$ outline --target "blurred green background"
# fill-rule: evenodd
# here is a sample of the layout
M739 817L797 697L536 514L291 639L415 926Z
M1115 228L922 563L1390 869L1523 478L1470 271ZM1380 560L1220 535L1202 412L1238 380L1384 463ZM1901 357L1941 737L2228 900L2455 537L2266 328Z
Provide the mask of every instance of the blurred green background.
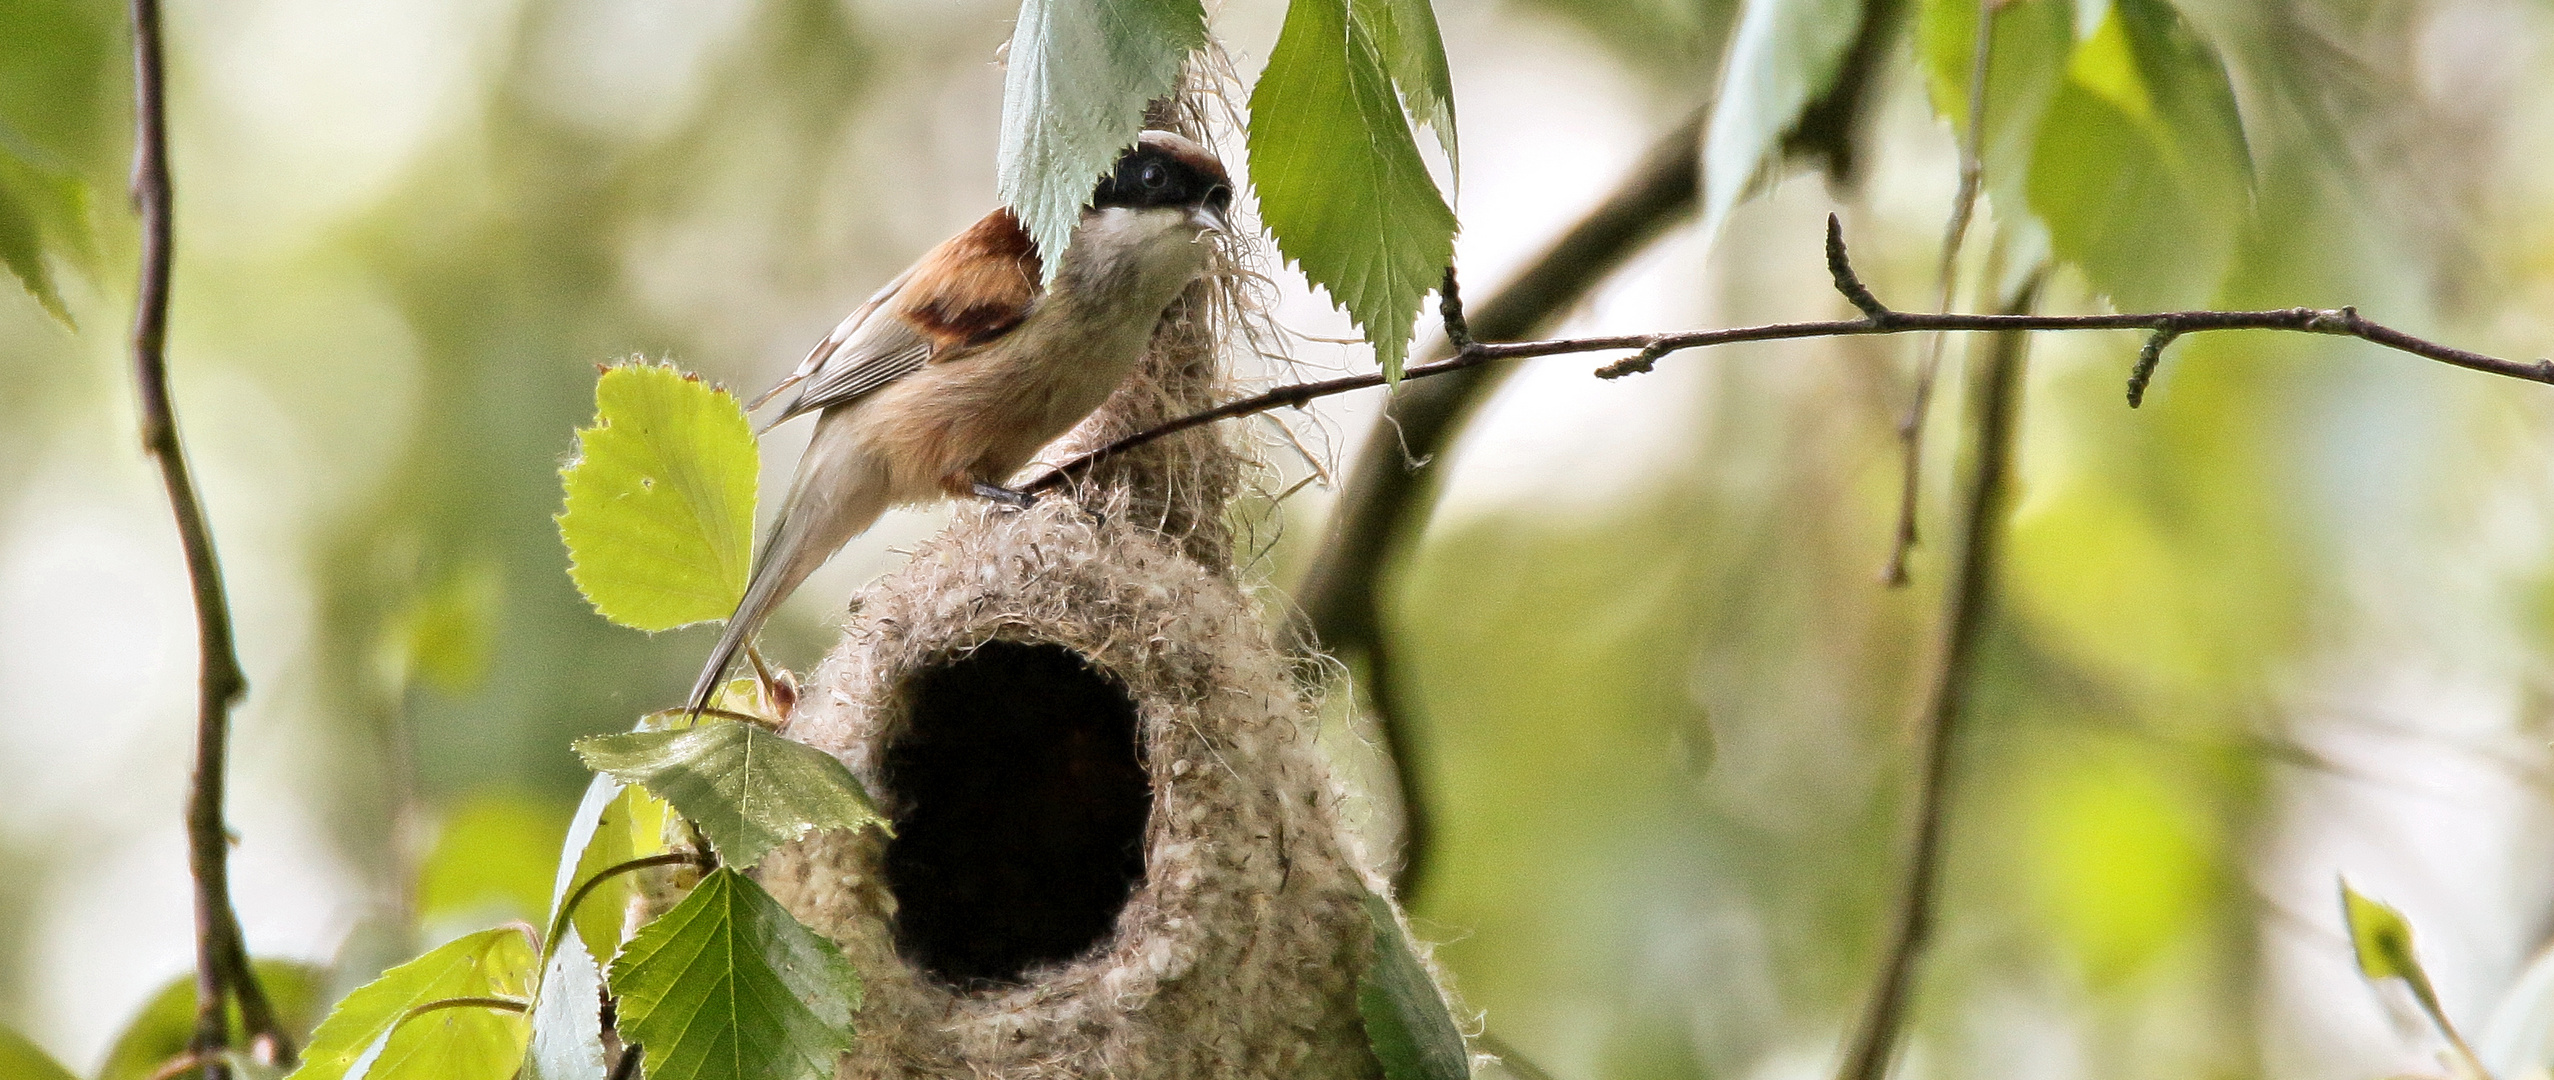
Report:
M1002 44L1016 8L998 0L242 0L169 7L179 234L172 377L237 603L253 691L240 713L233 809L238 904L256 953L332 963L347 983L444 935L537 911L582 773L565 744L677 699L707 643L700 629L647 638L594 618L570 587L550 513L597 362L644 353L758 390L906 260L991 207ZM2032 353L2009 545L1956 758L1944 931L1920 981L1906 1076L2057 1077L2373 1076L2439 1068L2404 1000L2354 975L2333 896L2335 874L2407 910L2451 1015L2478 1029L2554 924L2554 663L2554 393L2327 339L2210 336L2178 343L2142 412L2120 403L2133 337L2042 337ZM1582 359L1536 361L1477 417L1447 460L1444 506L1391 586L1388 622L1415 685L1442 843L1418 924L1488 1028L1564 1080L1823 1076L1870 980L1901 842L1909 728L1942 599L1943 545L1921 547L1912 589L1879 587L1895 507L1895 428L1916 338L1751 346L1677 357L1637 381L1596 382ZM130 109L121 9L95 0L0 0L0 114L13 138L88 184L97 250L60 274L77 332L0 288L0 790L0 1017L80 1069L191 955L181 833L194 632L173 530L141 453L122 351L135 236L120 199ZM2528 0L2215 0L2186 8L2230 59L2259 175L2217 304L2335 305L2490 353L2537 356L2554 325L2554 9ZM1649 141L1709 94L1734 7L1723 0L1439 0L1463 118L1462 268L1486 290L1616 183ZM1676 232L1577 309L1562 330L1618 332L1838 315L1817 246L1825 212L1841 205L1867 279L1902 308L1923 307L1957 163L1912 63L1889 66L1857 187L1797 176L1739 210L1713 246ZM842 598L939 520L910 512L863 538L796 598L771 636L784 663L811 661ZM1254 380L1364 366L1340 317L1279 274L1292 359L1243 363ZM1259 513L1271 548L1247 567L1274 609L1319 538L1329 495L1319 483ZM1942 393L1927 471L1927 537L1949 537L1961 392ZM1283 419L1333 469L1378 407L1368 394ZM1278 4L1230 0L1215 25L1247 76L1276 37ZM1279 492L1308 469L1269 420L1249 422ZM1333 732L1344 778L1380 776L1365 742ZM2042 308L2095 310L2084 280L2060 273ZM1350 810L1388 844L1390 795L1357 793ZM2161 249L2155 291L2212 254ZM772 438L767 487L790 467L803 426Z

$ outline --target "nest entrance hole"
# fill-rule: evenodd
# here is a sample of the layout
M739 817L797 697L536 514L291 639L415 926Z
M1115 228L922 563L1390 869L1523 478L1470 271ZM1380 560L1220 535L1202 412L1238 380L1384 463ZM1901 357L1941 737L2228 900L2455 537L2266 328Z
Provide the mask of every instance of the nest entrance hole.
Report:
M896 833L885 851L886 884L898 902L895 941L905 961L948 983L964 987L1017 985L1031 969L1085 955L1110 937L1118 914L1145 876L1144 838L1151 804L1151 784L1142 756L1135 702L1124 687L1061 645L997 641L919 671L907 686L908 725L885 752L881 772Z

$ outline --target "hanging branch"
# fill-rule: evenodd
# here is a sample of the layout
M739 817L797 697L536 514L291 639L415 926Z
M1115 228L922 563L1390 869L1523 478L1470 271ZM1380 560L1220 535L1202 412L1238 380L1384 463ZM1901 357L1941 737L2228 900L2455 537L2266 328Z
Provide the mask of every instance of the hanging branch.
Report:
M1930 941L1935 926L1942 862L1942 844L1955 728L1971 687L1976 644L1987 617L2012 464L2028 334L2015 331L2000 334L1992 344L1977 402L1977 445L1961 516L1962 530L1925 705L1916 727L1915 754L1920 766L1912 809L1914 832L1890 938L1884 949L1881 969L1854 1040L1836 1074L1837 1080L1885 1080L1899 1040L1917 962ZM2005 307L2009 313L2024 313L2036 299L2041 277L2035 273Z
M1979 0L1967 87L1966 128L1959 146L1959 178L1937 265L1937 312L1950 312L1957 293L1959 256L1982 188L1984 140L1993 21L2001 7L1991 0ZM1909 583L1908 561L1917 541L1924 422L1931 403L1947 335L1937 333L1926 341L1910 402L1897 427L1903 461L1897 525L1883 577L1884 584L1899 586Z
M1631 352L1594 372L1606 380L1650 371L1664 357L1682 351L1747 342L1948 331L1959 332L2141 330L2150 335L2129 384L2128 403L2137 408L2166 344L2183 335L2217 331L2270 330L2353 337L2394 350L2474 371L2554 385L2554 360L2517 361L2450 347L2365 319L2352 306L2336 309L2295 308L2241 311L2202 310L2084 315L1934 314L1897 311L1884 306L1852 272L1836 217L1829 215L1827 247L1834 286L1865 315L1860 319L1794 322L1708 330L1499 343L1476 342L1444 360L1411 366L1404 373L1404 381L1435 377L1503 361L1592 352ZM1261 413L1351 391L1386 385L1379 373L1292 384L1207 409L1129 436L1064 463L1027 486L1031 492L1050 490L1109 456L1209 423Z
M226 594L208 523L181 442L167 382L165 350L174 237L172 187L167 157L164 74L158 0L132 0L136 106L132 195L141 223L141 256L132 347L145 450L158 466L174 515L188 569L199 632L199 684L195 763L187 819L197 945L197 1018L189 1048L207 1080L225 1080L229 1072L224 1056L230 1045L228 1006L235 1001L253 1045L272 1060L289 1061L293 1051L250 965L227 883L228 834L224 821L225 760L230 711L246 690L246 679L237 655Z
M1406 903L1423 884L1434 839L1429 799L1419 774L1412 710L1417 704L1394 668L1399 658L1382 641L1378 591L1396 545L1423 525L1433 507L1433 463L1452 442L1475 407L1502 384L1511 367L1481 366L1407 387L1392 396L1354 457L1324 530L1325 539L1293 595L1303 617L1287 625L1297 639L1289 647L1363 658L1366 705L1394 773L1402 823L1395 886ZM1569 307L1693 209L1698 193L1697 145L1707 110L1699 110L1657 140L1618 188L1556 239L1506 285L1472 308L1466 321L1459 296L1453 309L1466 329L1465 342L1441 338L1434 347L1435 359L1449 357L1474 335L1507 340L1531 334Z

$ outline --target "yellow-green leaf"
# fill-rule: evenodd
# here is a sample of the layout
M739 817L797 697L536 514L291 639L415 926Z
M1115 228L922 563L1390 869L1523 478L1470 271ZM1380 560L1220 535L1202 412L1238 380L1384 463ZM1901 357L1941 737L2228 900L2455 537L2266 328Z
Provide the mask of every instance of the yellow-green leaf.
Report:
M507 927L466 935L383 973L378 979L346 996L319 1026L290 1080L339 1080L360 1064L368 1066L361 1075L377 1080L507 1080L521 1063L531 1025L523 1014L478 1007L437 1009L407 1020L410 1010L440 1000L484 997L529 998L538 962L525 932Z
M733 396L669 366L634 362L607 368L596 385L598 415L594 426L580 431L580 457L561 471L567 496L558 523L571 558L570 575L599 613L622 625L652 632L727 617L743 594L749 565L758 463L756 444L744 411Z
M2426 979L2413 948L2411 927L2398 910L2357 892L2344 881L2340 886L2344 911L2358 965L2363 975L2372 979L2397 978L2426 985Z
M1392 83L1401 94L1411 120L1432 130L1458 177L1460 168L1450 70L1431 0L1352 0L1351 20L1367 28Z
M89 246L86 188L70 174L38 166L14 150L6 140L0 140L0 263L16 275L27 292L67 328L73 322L49 268L49 256L83 263Z
M150 998L116 1038L96 1080L144 1080L190 1048L196 1016L196 980L192 973L173 977ZM288 1033L297 1040L309 1032L324 1005L329 973L313 964L260 958L252 963L259 983ZM234 1032L238 1030L236 1004L230 1007ZM0 1078L14 1075L1 1068Z
M7 1027L0 1027L0 1076L15 1080L76 1080L75 1075L26 1037Z
M558 924L558 909L576 889L608 868L667 851L665 837L671 811L667 804L637 786L627 786L605 774L593 779L563 845L552 892L550 925ZM606 881L589 891L571 917L571 923L585 942L602 955L609 955L622 941L625 915L636 888L635 879L625 874Z
M2030 209L2047 225L2054 253L2081 268L2096 288L2124 308L2141 310L2204 304L2215 295L2250 207L2250 155L2226 70L2218 56L2164 0L2118 0L2095 32L2076 45L2064 80L2042 117L2027 184Z
M562 839L555 810L519 796L492 794L471 798L456 809L441 825L434 846L417 871L418 910L426 919L472 918L477 926L503 919L535 920L545 911L553 855Z

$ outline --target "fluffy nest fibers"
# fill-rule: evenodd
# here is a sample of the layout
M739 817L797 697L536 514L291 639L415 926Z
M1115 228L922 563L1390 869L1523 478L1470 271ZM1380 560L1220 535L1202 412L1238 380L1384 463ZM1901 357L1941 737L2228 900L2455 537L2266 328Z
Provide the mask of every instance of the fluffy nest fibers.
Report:
M762 882L801 918L839 944L868 986L841 1077L1370 1077L1378 1074L1356 1007L1357 975L1371 959L1363 875L1338 827L1334 790L1282 665L1252 609L1226 575L1207 570L1152 530L1049 499L1027 513L971 512L864 595L844 641L817 670L788 734L845 759L897 823L892 840L873 830L827 833L778 853L761 868Z
M1362 901L1376 878L1339 822L1337 789L1313 742L1314 718L1232 568L1226 516L1242 462L1212 429L1197 429L1105 460L1027 511L963 506L951 526L855 599L844 639L808 680L786 734L842 758L880 802L896 829L824 833L780 850L759 868L761 882L800 918L839 944L866 984L856 1043L839 1068L841 1078L1260 1078L1362 1080L1380 1076L1357 1009L1358 976L1371 964L1373 932ZM1218 344L1249 309L1229 261L1173 308L1131 382L1056 451L1055 460L1196 409L1223 395ZM1154 118L1193 130L1194 108Z

